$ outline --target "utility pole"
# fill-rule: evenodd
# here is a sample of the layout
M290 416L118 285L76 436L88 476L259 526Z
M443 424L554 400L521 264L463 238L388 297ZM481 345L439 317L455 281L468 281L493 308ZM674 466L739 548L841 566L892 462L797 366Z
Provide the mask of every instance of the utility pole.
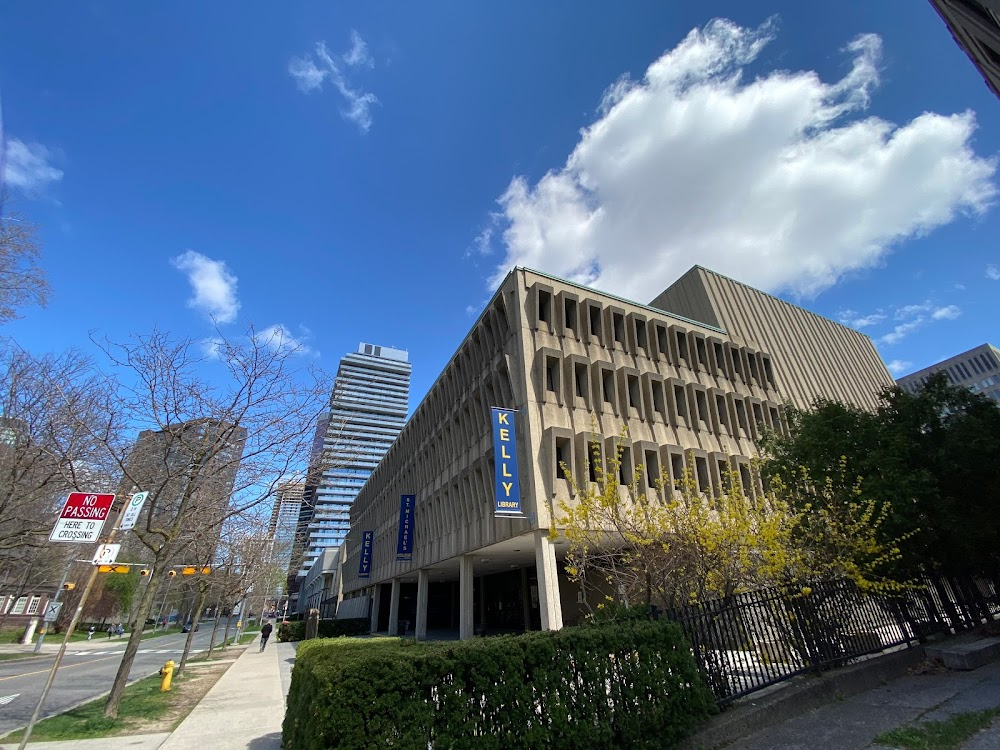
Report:
M98 575L99 566L94 564L68 626L59 650L51 668L40 696L30 719L24 730L18 750L25 750L34 726L37 722L43 706L65 654L70 639L79 620ZM104 544L112 543L117 532L123 514L119 512Z

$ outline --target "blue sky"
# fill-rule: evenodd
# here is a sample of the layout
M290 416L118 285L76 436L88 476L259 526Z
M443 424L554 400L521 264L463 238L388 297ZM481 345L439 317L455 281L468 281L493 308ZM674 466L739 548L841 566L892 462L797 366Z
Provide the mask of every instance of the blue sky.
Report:
M645 302L698 262L858 327L875 339L885 360L902 374L988 340L996 345L1000 268L996 161L1000 146L1000 106L928 3L698 3L501 3L139 3L84 1L51 7L24 2L6 7L0 27L0 74L8 168L17 206L40 225L53 296L48 309L34 309L2 331L36 352L87 345L91 330L117 338L159 326L180 335L209 338L213 312L227 332L248 321L303 341L329 370L361 341L409 349L414 366L412 405L419 400L460 342L501 274L517 262Z

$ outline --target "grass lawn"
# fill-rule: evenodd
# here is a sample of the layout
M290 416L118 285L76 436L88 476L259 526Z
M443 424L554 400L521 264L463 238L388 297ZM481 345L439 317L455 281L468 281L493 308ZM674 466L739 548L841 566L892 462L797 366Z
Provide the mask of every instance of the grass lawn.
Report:
M31 737L31 741L50 741L84 739L110 736L129 729L130 721L133 717L158 718L167 712L178 695L177 692L161 693L160 688L160 677L155 675L128 686L121 701L118 719L104 719L103 714L105 699L99 699L62 714L44 720L35 725ZM22 736L20 731L5 737L5 742L18 742Z
M257 636L259 632L244 632L239 638L239 645L247 644L253 641Z
M875 739L875 744L908 750L958 750L963 743L979 731L988 727L996 717L1000 717L1000 707L983 711L957 714L946 721L929 722L898 728L882 734Z

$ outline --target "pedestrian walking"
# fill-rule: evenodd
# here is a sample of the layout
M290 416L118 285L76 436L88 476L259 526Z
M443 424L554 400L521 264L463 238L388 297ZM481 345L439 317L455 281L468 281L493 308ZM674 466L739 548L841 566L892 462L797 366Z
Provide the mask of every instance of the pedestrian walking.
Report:
M91 640L93 635L95 631L95 629L93 625L91 625L88 631L87 639L85 640Z
M109 640L113 637L115 630L114 625L109 625L107 631L108 638Z
M273 627L270 621L266 621L261 630L260 652L262 652L264 649L271 633L273 629Z
M124 635L124 628L123 624L119 623L117 627L117 635L120 637Z

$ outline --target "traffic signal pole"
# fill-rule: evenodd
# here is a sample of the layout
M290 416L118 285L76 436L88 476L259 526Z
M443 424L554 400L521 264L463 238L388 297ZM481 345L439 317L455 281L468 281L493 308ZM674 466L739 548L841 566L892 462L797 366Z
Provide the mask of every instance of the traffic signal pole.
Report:
M24 730L18 750L25 750L34 726L37 722L46 699L65 654L69 641L80 618L98 575L98 565L94 564L91 571L69 624L58 652L48 675L45 685L30 719ZM122 515L120 511L104 544L112 543L117 532Z

